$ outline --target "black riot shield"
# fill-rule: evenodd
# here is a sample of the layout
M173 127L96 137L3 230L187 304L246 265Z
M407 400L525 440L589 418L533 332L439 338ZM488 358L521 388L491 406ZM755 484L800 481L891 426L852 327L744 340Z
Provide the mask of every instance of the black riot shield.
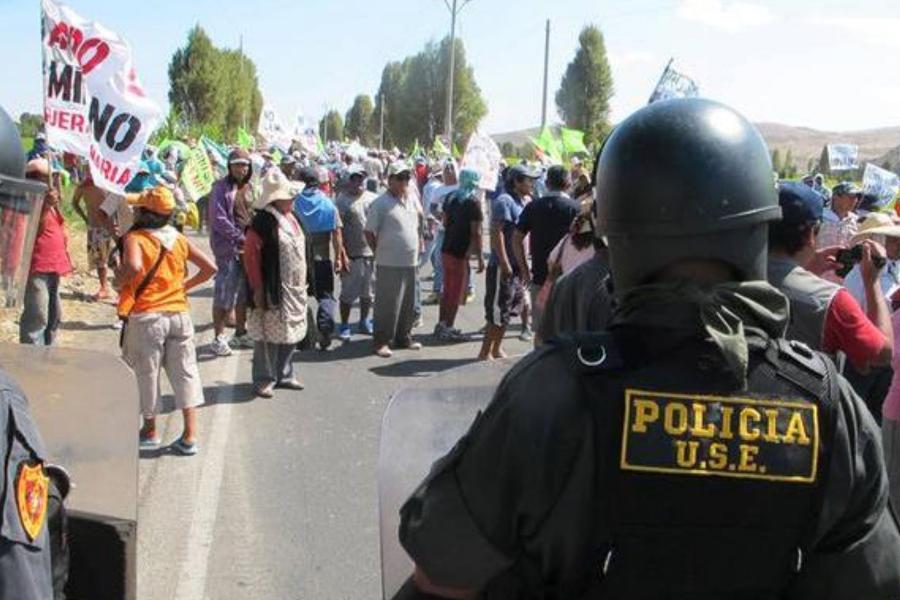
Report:
M138 442L136 432L139 410L136 384L132 373L118 357L108 354L86 350L6 344L0 344L0 364L19 384L28 398L30 411L44 441L50 463L61 466L70 475L72 486L67 499L70 563L66 597L76 600L128 600L136 598L136 561Z
M512 364L513 359L479 363L451 370L424 380L397 392L392 398L383 418L378 469L378 478L383 596L387 600L392 599L412 572L413 564L400 545L398 538L399 510L402 505L427 474L432 464L450 450L457 441L469 428L478 412L487 406L503 376Z

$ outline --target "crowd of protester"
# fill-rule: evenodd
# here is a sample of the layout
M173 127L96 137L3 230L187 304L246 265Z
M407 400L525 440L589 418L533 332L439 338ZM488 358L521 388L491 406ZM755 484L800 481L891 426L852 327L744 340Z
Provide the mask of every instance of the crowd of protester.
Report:
M185 454L196 453L195 407L203 401L187 292L214 276L212 317L214 336L206 351L217 357L252 348L252 381L257 396L272 397L275 388L304 389L293 359L296 349L328 351L358 335L371 337L373 354L387 358L397 351L423 349L412 333L422 322L422 304L440 306L431 338L436 345L472 340L477 332L457 328L458 311L483 287L484 330L479 360L504 358L503 339L515 319L521 339L535 343L580 331L600 330L610 324L615 302L605 244L594 232L592 183L587 167L575 158L569 167L502 163L496 189L484 191L480 173L460 167L452 157L407 157L399 152L368 151L365 156L348 156L336 145L320 158L295 150L276 160L274 154L233 149L193 225L208 228L212 257L208 257L180 232L189 211L177 184L177 159L149 154L125 196L104 193L74 164L73 208L87 225L88 258L99 279L96 301L118 296L118 323L125 323L121 350L137 376L143 421L140 445L151 448L160 443L155 427L160 371L165 370L186 423L176 449ZM792 306L788 338L832 355L882 427L894 502L900 503L900 296L900 220L849 181L827 188L821 175L812 174L798 182L778 181L783 220L770 227L769 282L787 296ZM21 343L53 344L60 321L59 280L72 271L58 185L50 187L37 235L20 326ZM54 170L45 148L34 148L26 176L52 184ZM423 275L431 264L431 290Z

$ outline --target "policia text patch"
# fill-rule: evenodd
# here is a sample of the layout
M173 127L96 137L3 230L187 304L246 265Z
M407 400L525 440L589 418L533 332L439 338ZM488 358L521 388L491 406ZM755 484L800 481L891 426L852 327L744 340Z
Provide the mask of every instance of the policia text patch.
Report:
M628 389L625 395L626 402L620 465L623 470L676 474L707 475L802 483L813 483L816 478L819 441L818 408L814 403L798 400L762 399L651 392Z

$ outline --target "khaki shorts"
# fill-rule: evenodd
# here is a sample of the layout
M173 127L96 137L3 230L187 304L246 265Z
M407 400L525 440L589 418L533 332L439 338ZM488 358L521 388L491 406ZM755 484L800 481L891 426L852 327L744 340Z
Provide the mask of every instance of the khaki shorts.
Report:
M194 329L189 312L179 313L145 313L130 316L125 326L123 350L125 360L133 369L137 380L142 416L150 419L158 413L160 393L159 380L163 368L173 389L176 408L183 409L198 406L204 402L203 389L196 360L194 340Z
M110 235L106 230L101 228L91 227L87 233L87 252L91 267L95 269L106 268L109 260L109 257L112 246L112 239Z

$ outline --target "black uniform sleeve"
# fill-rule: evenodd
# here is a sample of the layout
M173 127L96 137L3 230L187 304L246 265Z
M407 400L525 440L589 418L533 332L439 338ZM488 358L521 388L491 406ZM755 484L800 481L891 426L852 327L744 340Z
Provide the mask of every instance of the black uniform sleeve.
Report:
M513 565L518 557L521 539L535 535L566 483L589 421L583 414L577 381L568 376L560 355L548 350L538 350L521 361L500 386L491 404L453 451L435 464L430 475L401 509L400 540L409 555L434 583L444 587L480 590L492 579ZM553 381L552 394L547 386Z
M533 227L532 221L534 216L533 202L525 206L516 223L516 229L525 234L529 233Z
M841 399L839 407L823 505L812 553L805 558L802 570L790 598L816 600L859 600L900 598L900 528L888 501L888 488L879 429L865 405L844 379L840 377Z

